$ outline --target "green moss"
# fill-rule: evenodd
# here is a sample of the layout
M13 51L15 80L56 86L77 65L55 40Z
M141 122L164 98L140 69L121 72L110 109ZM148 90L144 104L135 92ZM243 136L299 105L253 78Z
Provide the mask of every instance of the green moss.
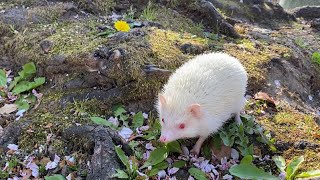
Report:
M269 63L272 58L277 57L290 57L292 53L290 49L282 45L276 44L272 44L268 46L267 45L263 46L257 46L252 42L248 39L239 40L237 44L225 44L224 47L225 51L239 59L246 69L247 70L251 85L258 85L264 82L267 72L264 66Z
M58 104L53 104L47 99L53 99L50 95L48 96L44 96L44 99L41 104L38 108L36 113L29 114L20 121L32 119L32 122L23 130L18 142L19 146L23 149L28 151L32 151L40 145L44 145L48 143L47 138L51 134L55 135L59 135L66 129L72 125L76 123L86 124L91 122L89 119L89 115L106 114L106 111L103 111L103 103L97 100L93 100L77 101L73 103L68 104L66 108L62 109ZM66 142L62 141L59 137L55 136L51 138L50 146L51 144L55 153L56 151L58 154L65 155L64 147L67 146Z
M196 45L203 46L207 45L208 41L207 39L199 38L193 38L191 34L186 33L182 35L173 31L167 30L154 29L154 31L150 34L149 39L149 41L151 45L152 50L157 56L157 58L161 61L158 64L172 68L176 67L180 65L187 59L191 57L187 55L183 54L179 48L179 44L190 43Z
M37 6L28 10L28 18L31 19L35 16L38 18L40 18L48 22L53 22L55 21L65 13L64 6L64 4L62 3L57 3L51 6Z
M65 23L57 26L55 33L45 39L52 41L54 44L53 48L50 52L51 55L62 54L67 56L69 55L73 55L92 51L94 49L99 45L107 42L107 38L101 37L95 37L95 30L98 23L93 21L88 22L78 23L80 22L73 23Z
M150 0L148 3L148 4L142 12L141 17L141 18L145 20L152 21L156 19L156 15L158 14L152 4Z
M110 12L111 8L115 5L115 1L113 0L94 0L90 1L84 0L75 0L76 3L78 3L80 9L82 9L91 13L93 13L106 14Z
M190 19L187 17L172 11L173 10L166 8L162 7L158 7L154 10L156 10L156 20L166 28L176 32L180 32L182 33L187 32L200 37L203 37L203 30L204 28L202 22L194 22Z
M260 118L259 122L269 131L272 131L275 136L274 138L293 145L298 142L306 141L312 143L318 144L320 139L320 130L314 119L314 116L307 114L305 114L295 111L288 107L285 107L273 117L267 118ZM286 160L292 160L295 156L299 156L303 155L306 161L302 164L302 170L306 170L315 169L320 167L320 148L315 147L313 148L299 149L293 147L284 151L282 155L284 156Z
M301 172L313 170L320 169L320 148L314 149L306 149L302 150L292 147L284 152L282 156L286 159L287 163L288 163L295 158L299 156L304 156L305 161L302 164L299 169L297 174L299 174L299 172Z

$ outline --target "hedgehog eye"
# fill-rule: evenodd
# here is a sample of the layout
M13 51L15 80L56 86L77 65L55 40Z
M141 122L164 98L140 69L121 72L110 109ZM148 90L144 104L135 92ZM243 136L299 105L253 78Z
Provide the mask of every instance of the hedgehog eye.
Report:
M182 124L179 124L179 129L184 129L185 128L185 124L184 123L180 123Z
M164 123L164 118L162 118L162 122Z

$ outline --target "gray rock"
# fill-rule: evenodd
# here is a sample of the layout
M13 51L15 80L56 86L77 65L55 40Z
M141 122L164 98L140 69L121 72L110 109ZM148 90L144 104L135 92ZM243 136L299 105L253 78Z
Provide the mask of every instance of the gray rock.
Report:
M201 13L205 15L206 18L212 27L219 27L219 30L221 33L234 38L239 38L240 36L235 30L233 26L227 22L214 6L211 2L205 0L201 0L200 3L200 7L199 11L201 11Z
M289 149L292 144L288 142L285 142L280 140L280 141L275 142L275 147L276 145L277 150L281 151L285 151L285 150Z
M91 160L89 168L89 173L86 179L95 179L104 180L115 179L111 177L115 173L115 169L120 169L121 165L120 161L115 153L114 144L121 144L121 139L117 136L116 132L115 132L110 129L99 126L98 127L86 126L74 126L69 128L64 131L63 136L65 138L71 142L69 148L81 148L89 154L91 154Z
M45 52L43 53L48 53L51 49L53 45L53 42L48 40L43 40L40 44L41 49Z
M0 149L3 148L4 148L9 144L15 144L17 143L21 132L24 127L28 126L28 123L29 125L31 121L25 120L27 121L19 121L13 122L5 128L3 130L2 136L0 136Z
M197 45L194 45L190 43L184 43L186 44L182 44L180 48L183 53L188 54L192 54L194 55L199 54L203 52L203 48Z
M304 6L302 7L296 8L293 10L293 14L295 17L308 19L319 18L320 18L320 6Z
M320 18L316 18L318 19L314 19L311 23L311 27L315 29L320 30Z
M52 59L52 61L51 61L53 64L58 65L63 64L65 62L66 58L64 55L55 55Z
M294 142L294 147L302 150L308 148L314 149L320 146L317 144L311 143L307 141L300 141L295 143Z

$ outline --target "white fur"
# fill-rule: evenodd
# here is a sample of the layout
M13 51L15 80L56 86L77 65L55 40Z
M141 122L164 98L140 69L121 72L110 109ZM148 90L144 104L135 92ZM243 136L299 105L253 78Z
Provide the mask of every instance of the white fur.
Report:
M166 104L162 105L158 99L156 104L160 119L164 118L165 123L161 123L162 127L161 134L167 136L167 141L171 141L182 138L188 138L200 136L206 137L215 132L231 117L231 114L240 112L244 105L244 99L247 83L247 73L239 61L235 58L223 53L211 53L199 55L184 64L173 73L164 87L161 94L165 97ZM192 116L187 109L192 104L200 104L201 108L202 118L198 119ZM185 123L185 129L178 128L180 123Z

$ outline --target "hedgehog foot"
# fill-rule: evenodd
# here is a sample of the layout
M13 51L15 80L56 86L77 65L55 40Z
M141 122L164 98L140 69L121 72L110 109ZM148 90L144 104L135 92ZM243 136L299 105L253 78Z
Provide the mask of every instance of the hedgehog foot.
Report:
M238 125L242 124L242 121L240 116L240 112L238 112L237 114L236 112L235 119Z
M200 136L198 140L191 151L191 155L192 153L193 155L198 156L200 152L201 147L204 141L205 141L207 137Z

